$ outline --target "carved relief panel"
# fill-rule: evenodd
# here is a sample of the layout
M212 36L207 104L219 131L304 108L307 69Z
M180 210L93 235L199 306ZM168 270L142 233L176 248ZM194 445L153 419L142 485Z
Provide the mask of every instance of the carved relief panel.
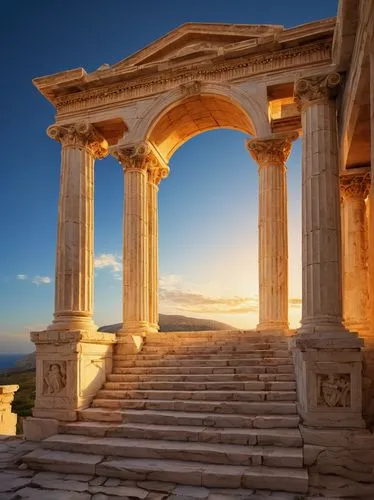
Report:
M335 374L317 374L317 407L342 408L351 408L351 377L349 373L337 373Z
M66 383L66 361L43 361L43 396L61 396L65 395Z

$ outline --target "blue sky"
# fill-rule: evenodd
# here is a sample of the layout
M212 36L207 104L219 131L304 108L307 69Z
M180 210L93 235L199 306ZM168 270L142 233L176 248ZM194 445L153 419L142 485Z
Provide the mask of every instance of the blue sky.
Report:
M5 48L2 55L1 101L2 111L1 129L2 147L0 195L1 230L0 263L0 352L29 352L33 346L27 341L29 329L42 329L52 319L56 227L59 180L60 147L46 136L45 130L54 120L54 109L31 84L32 78L81 66L90 72L104 63L114 64L181 24L188 21L260 24L282 24L289 27L336 14L337 0L316 0L311 2L268 0L204 0L143 2L83 0L77 2L33 0L3 3L0 24L0 45ZM244 146L245 135L239 132L221 130L205 133L192 139L176 152L171 161L171 174L161 185L159 200L160 233L161 312L215 318L241 327L253 327L257 320L257 171ZM120 321L122 231L123 173L113 158L107 158L95 166L95 252L96 256L95 317L99 325ZM290 297L300 298L301 279L300 274L300 141L296 142L288 164L290 241ZM290 309L292 322L297 321L301 308Z

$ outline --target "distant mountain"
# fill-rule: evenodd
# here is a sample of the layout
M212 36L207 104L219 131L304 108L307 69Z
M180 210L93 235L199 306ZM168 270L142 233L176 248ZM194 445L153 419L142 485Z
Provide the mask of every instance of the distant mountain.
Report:
M213 320L197 318L187 317L179 315L171 315L159 314L160 330L161 332L182 331L198 331L221 330L237 330L237 328L227 324ZM35 353L31 353L18 360L8 372L16 372L31 370L35 369ZM122 323L119 323L100 327L98 331L110 332L114 333L122 327Z
M209 319L193 318L180 315L172 315L160 314L159 316L160 332L185 331L198 331L221 330L237 330L237 328L227 324ZM122 323L104 326L99 328L99 331L112 332L116 332L122 327Z

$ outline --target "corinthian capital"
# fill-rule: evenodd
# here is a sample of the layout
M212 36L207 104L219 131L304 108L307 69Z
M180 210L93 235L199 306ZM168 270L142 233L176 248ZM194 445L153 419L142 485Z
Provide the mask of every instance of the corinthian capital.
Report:
M51 138L61 143L62 147L74 147L83 148L90 152L95 158L101 159L108 155L108 144L105 138L97 131L93 125L86 121L82 121L73 124L63 125L54 124L47 128L47 135Z
M256 161L260 168L270 166L274 166L285 167L286 162L290 154L292 141L296 140L298 137L298 132L292 132L294 133L274 134L267 137L248 140L247 145L248 150L255 161Z
M365 173L350 175L341 176L340 180L341 192L341 196L345 199L360 199L365 200L369 193L370 185L370 172Z
M169 170L164 161L154 146L150 142L146 141L133 145L127 146L118 146L112 150L112 154L122 165L125 171L130 171L135 170L147 172L155 172L158 170L162 170L162 175L166 177ZM164 177L160 177L160 179Z
M294 91L294 98L299 107L302 107L314 101L326 99L329 99L335 96L341 81L341 76L336 72L328 74L315 76L300 79L295 82Z
M151 166L148 170L148 177L149 183L153 184L156 186L160 185L161 180L166 178L169 174L170 170L168 166L159 164L155 167Z

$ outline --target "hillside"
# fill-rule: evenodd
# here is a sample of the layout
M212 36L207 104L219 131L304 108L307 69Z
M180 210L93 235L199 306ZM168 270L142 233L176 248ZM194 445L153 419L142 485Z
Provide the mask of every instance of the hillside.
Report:
M235 330L238 329L228 324L208 319L196 318L179 315L173 315L159 314L160 332L183 331L198 331L221 330ZM105 326L99 328L99 331L112 332L117 332L123 324L119 323Z

